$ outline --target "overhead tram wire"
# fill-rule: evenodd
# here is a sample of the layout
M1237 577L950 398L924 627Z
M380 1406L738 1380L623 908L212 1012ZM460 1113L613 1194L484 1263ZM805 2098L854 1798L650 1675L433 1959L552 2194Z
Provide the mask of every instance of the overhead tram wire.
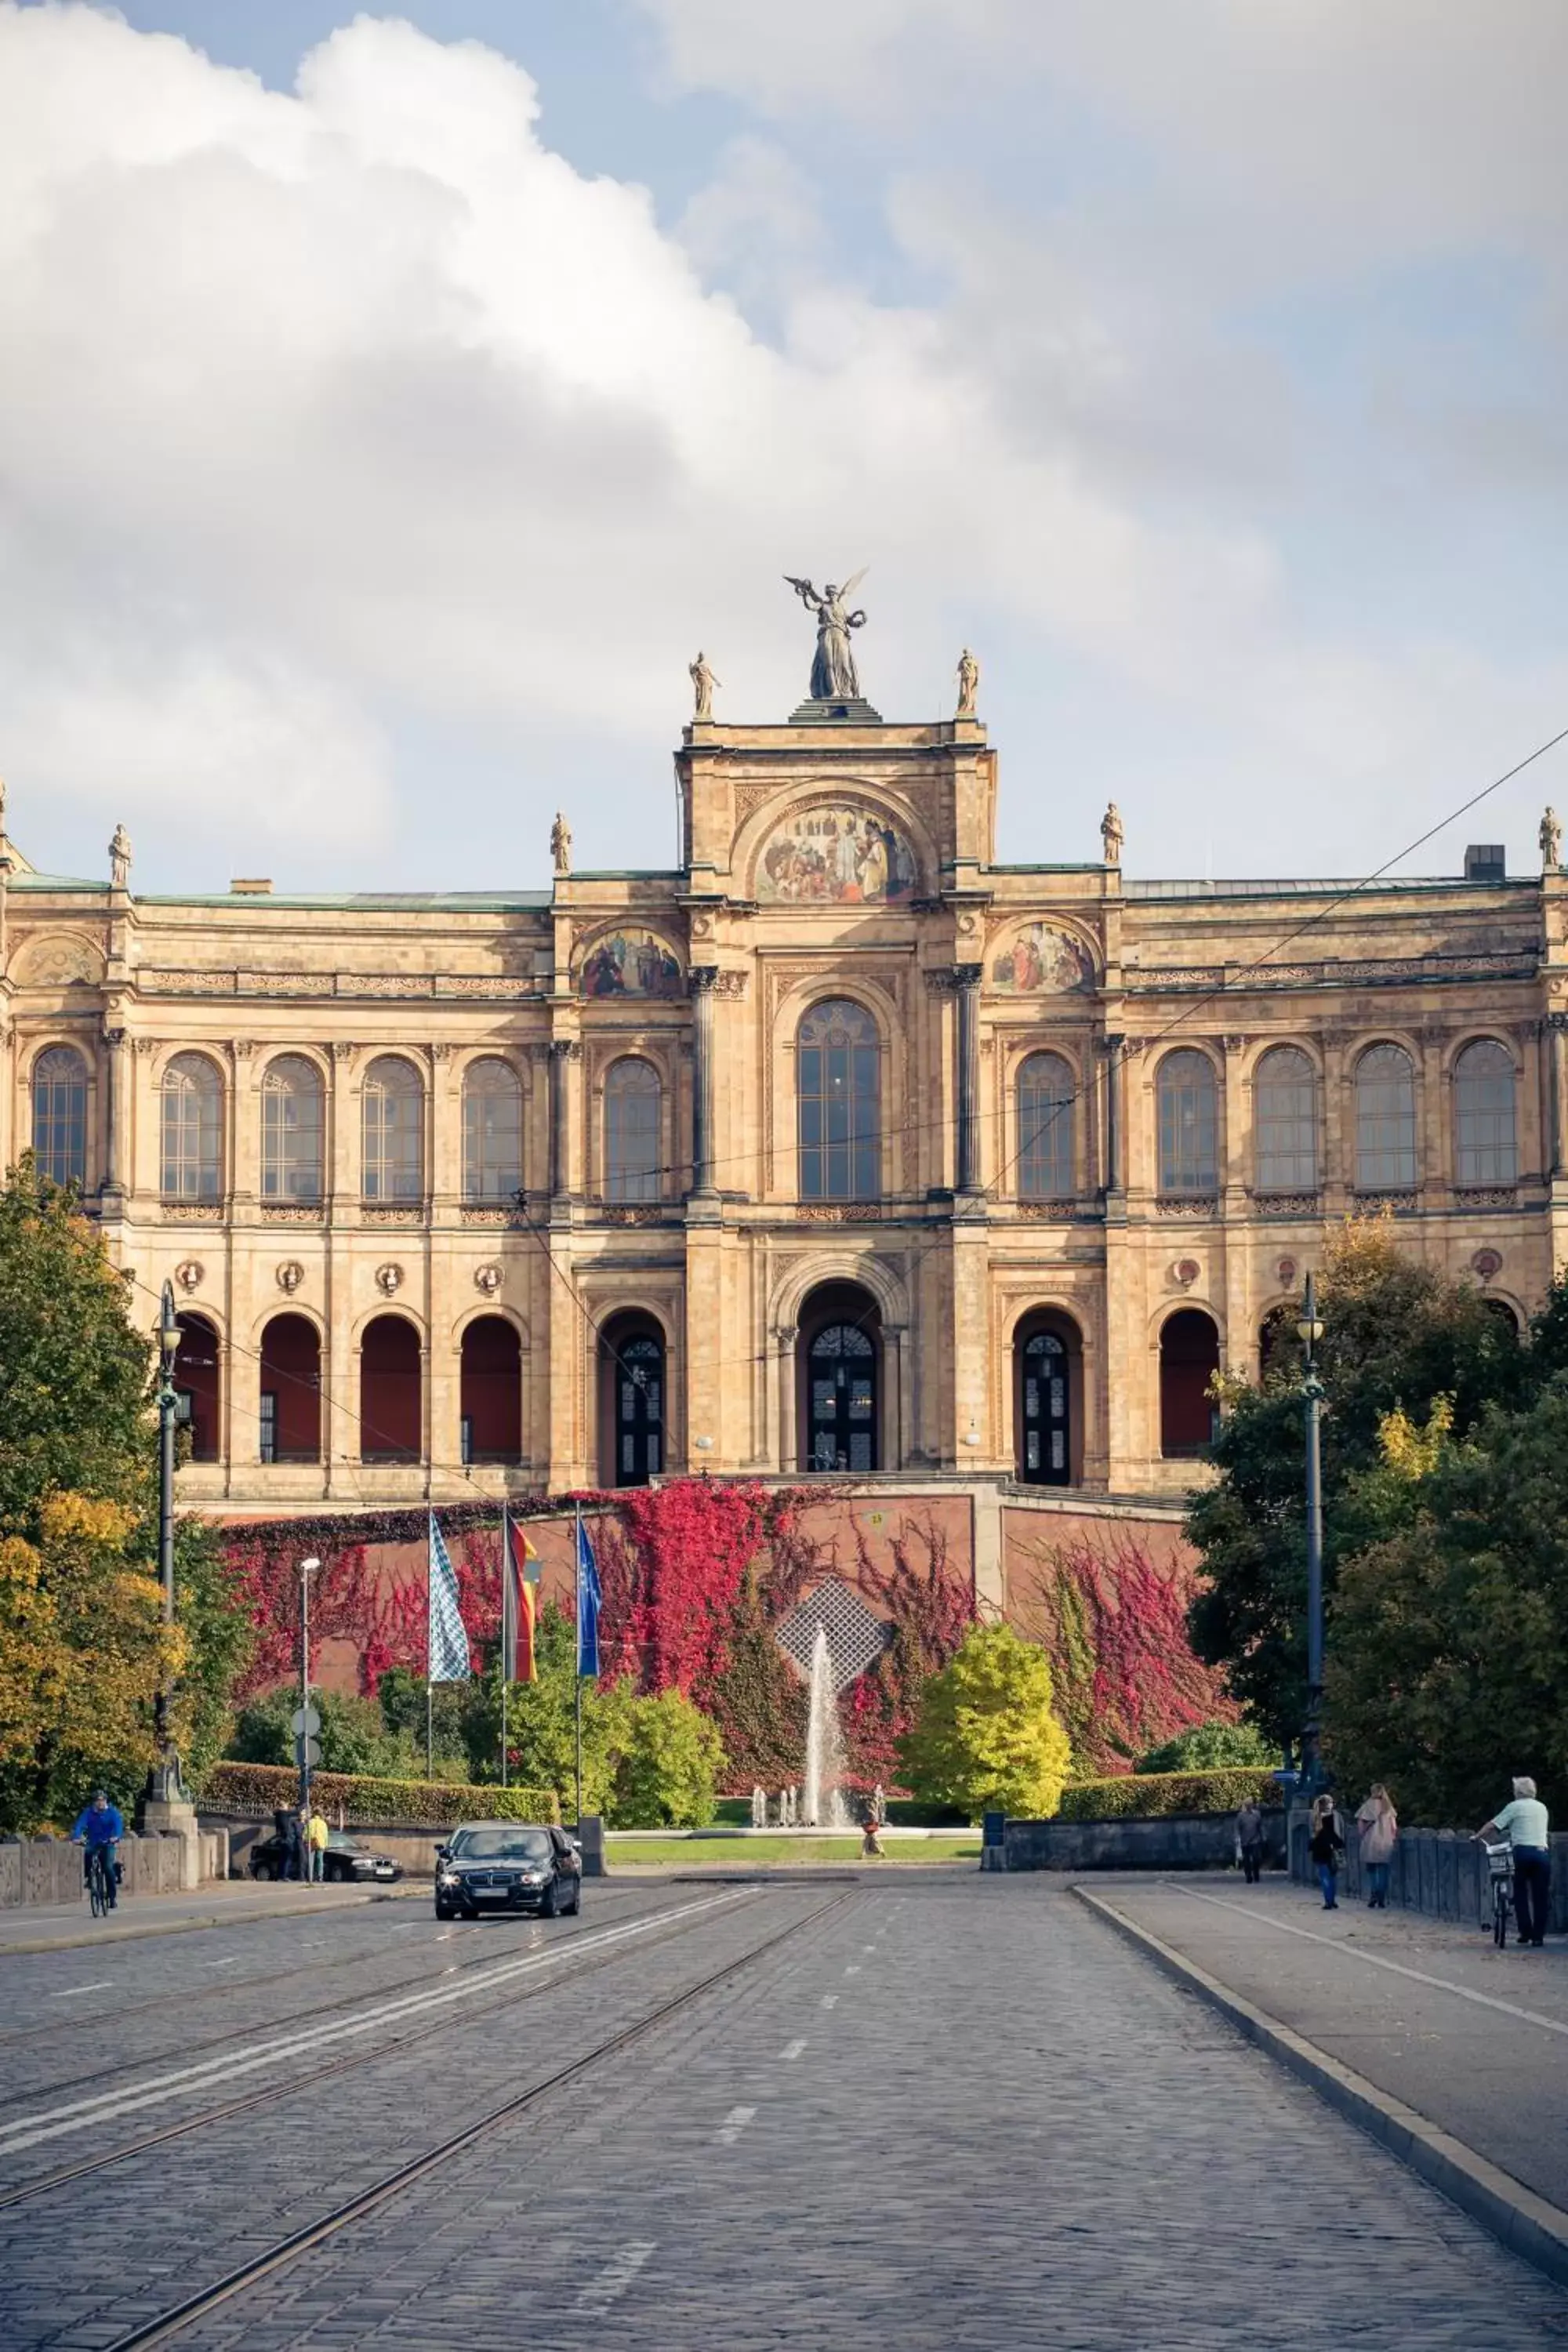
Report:
M1566 726L1458 805L1364 877L1348 884L1238 971L1230 983L1214 985L1191 1002L1149 1040L1145 1051L1159 1046L1221 996L1236 994L1248 975L1266 971L1272 959L1327 919L1338 908L1373 886L1420 848L1568 740ZM1049 1134L1058 1118L1089 1098L1089 1089L1080 1081L1057 1101L981 1190L981 1198L994 1193L1031 1145ZM602 1343L603 1334L568 1271L556 1262L542 1232L528 1213L524 1193L513 1197L521 1224L541 1249L553 1275L563 1283L589 1332ZM906 1273L906 1281L948 1239L948 1226L940 1224L929 1243L919 1244ZM714 1371L765 1365L769 1351L759 1349L732 1359L721 1359L710 1367ZM896 1137L950 1129L950 1118L911 1122L885 1133ZM383 1436L341 1399L330 1397L330 1405L364 1433ZM762 1144L746 1152L726 1155L711 1164L729 1166L763 1160L770 1147ZM454 1472L472 1485L471 1466L430 1461L427 1469ZM657 1176L685 1172L689 1160L643 1171ZM228 1351L262 1362L261 1355L230 1338ZM162 1297L128 1269L121 1269L148 1297ZM843 1318L854 1328L867 1329L868 1317ZM612 1348L609 1356L624 1373L626 1365ZM1005 1118L1005 1110L976 1113L976 1117Z

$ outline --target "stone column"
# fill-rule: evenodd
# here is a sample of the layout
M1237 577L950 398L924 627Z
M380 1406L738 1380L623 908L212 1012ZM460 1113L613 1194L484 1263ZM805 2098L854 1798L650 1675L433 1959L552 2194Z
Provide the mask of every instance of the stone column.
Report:
M979 1114L979 1035L980 992L984 967L975 962L955 966L954 976L957 991L957 1160L956 1191L962 1195L980 1190Z
M102 1190L105 1208L119 1213L124 1184L124 1115L126 1107L125 1051L127 1034L125 1027L106 1023L102 1033L105 1048L103 1066L102 1100L103 1104Z
M718 967L703 966L691 969L688 982L693 1006L695 1062L693 1094L693 1139L692 1150L693 1191L697 1195L710 1196L714 1191L714 1007Z
M774 1338L776 1345L775 1371L777 1411L777 1466L782 1474L799 1470L795 1369L795 1349L798 1337L798 1327L783 1325L775 1327Z
M1103 1041L1106 1062L1106 1140L1103 1191L1107 1195L1125 1192L1122 1144L1124 1120L1122 1117L1123 1076L1122 1069L1124 1036L1121 1033L1108 1033Z
M581 1059L581 1046L577 1040L559 1037L551 1040L551 1193L552 1201L565 1198L573 1190L573 1098L574 1091L571 1079L572 1067Z
M1546 1024L1550 1037L1551 1147L1551 1172L1554 1178L1568 1177L1568 1013L1554 1012L1548 1014Z

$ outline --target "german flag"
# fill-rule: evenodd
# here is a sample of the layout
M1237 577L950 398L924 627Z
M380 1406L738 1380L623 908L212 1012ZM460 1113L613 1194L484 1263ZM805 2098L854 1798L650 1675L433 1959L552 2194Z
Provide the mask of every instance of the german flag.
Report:
M502 1666L508 1682L534 1683L537 1679L536 1636L536 1610L540 1569L538 1557L523 1528L503 1510L502 1546Z

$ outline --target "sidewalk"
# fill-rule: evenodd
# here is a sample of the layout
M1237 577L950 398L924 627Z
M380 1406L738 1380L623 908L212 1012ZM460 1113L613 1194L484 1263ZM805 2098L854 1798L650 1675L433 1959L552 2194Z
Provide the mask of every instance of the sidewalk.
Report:
M1495 1950L1488 1935L1420 1915L1349 1906L1327 1913L1316 1895L1275 1877L1254 1888L1234 1880L1126 1879L1110 1874L1076 1886L1077 1895L1149 1949L1152 1957L1201 1994L1435 2179L1448 2158L1436 2145L1443 2135L1458 2144L1458 2171L1506 2176L1492 2185L1506 2203L1515 2183L1530 2193L1511 2199L1522 2215L1545 2200L1533 2222L1561 2239L1562 2275L1568 2275L1568 1944L1553 1938L1543 1951ZM1460 2179L1440 2182L1473 2211ZM1436 2132L1411 2131L1420 2118Z
M307 1887L295 1883L259 1886L246 1881L211 1883L194 1892L123 1898L109 1920L94 1921L85 1898L74 1904L8 1907L0 1913L0 1957L56 1950L353 1907L396 1898L402 1889L330 1886Z

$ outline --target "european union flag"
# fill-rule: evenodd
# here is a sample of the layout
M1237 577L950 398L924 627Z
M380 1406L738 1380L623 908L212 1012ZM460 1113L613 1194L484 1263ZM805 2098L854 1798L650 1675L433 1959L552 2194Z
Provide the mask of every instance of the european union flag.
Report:
M429 1516L428 1572L428 1682L468 1681L470 1674L469 1643L460 1612L458 1583L449 1555L433 1511Z
M598 1629L602 1593L596 1561L587 1530L579 1516L576 1529L577 1562L577 1670L580 1676L597 1678L600 1671Z

